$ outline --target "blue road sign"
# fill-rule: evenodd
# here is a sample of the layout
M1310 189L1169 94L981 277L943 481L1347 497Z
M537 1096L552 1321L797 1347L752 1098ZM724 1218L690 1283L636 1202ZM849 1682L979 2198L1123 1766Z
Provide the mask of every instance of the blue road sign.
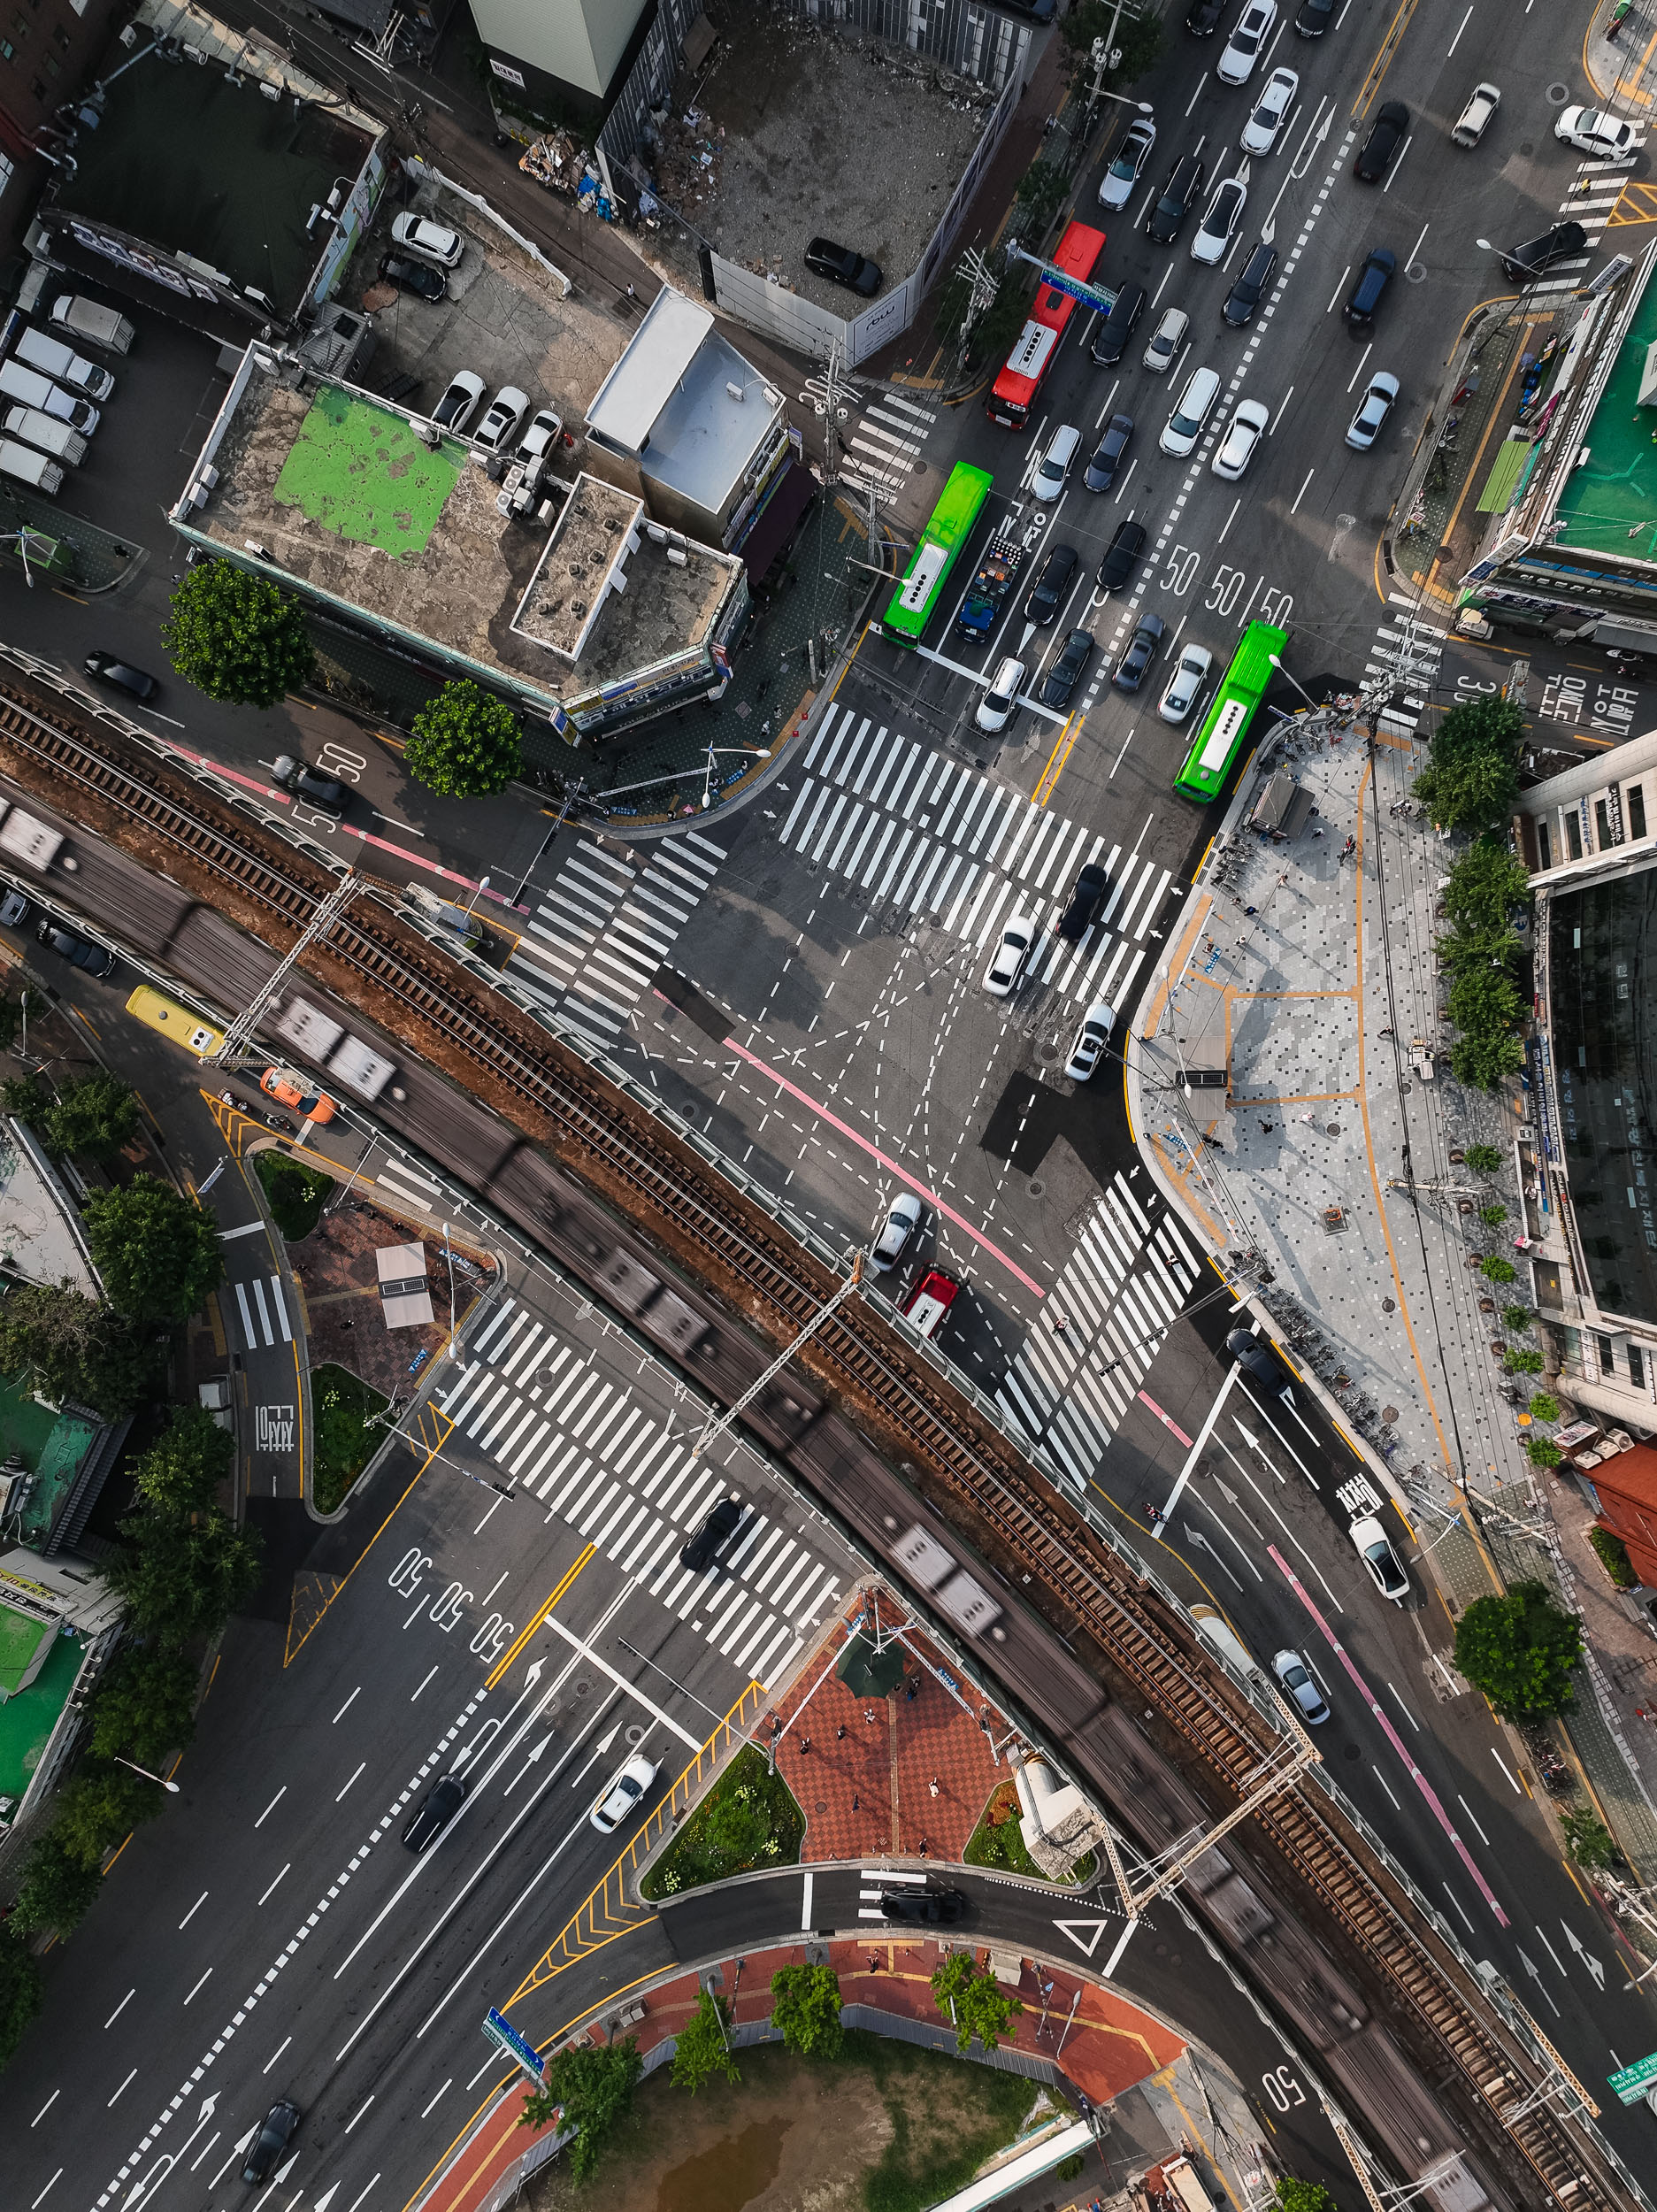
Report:
M535 2048L492 2006L483 2024L483 2032L521 2068L537 2085L543 2079L543 2062Z

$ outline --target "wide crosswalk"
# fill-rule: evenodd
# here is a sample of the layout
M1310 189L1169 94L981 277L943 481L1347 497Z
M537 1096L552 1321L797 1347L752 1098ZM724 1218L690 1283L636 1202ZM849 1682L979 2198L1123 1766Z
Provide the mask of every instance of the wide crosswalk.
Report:
M610 1048L726 856L725 849L693 830L661 838L631 863L583 837L538 902L534 918L505 966L512 979L602 1048Z
M1154 1228L1120 1171L1090 1211L1065 1267L1052 1286L1042 1324L1033 1328L996 1394L1002 1408L1082 1486L1091 1477L1199 1277L1199 1260L1170 1213Z
M908 476L922 466L921 449L937 418L936 411L894 393L881 391L868 401L858 421L842 439L844 449L839 470L840 479L861 492L872 494L878 504L891 505L903 489Z
M755 1509L727 1547L722 1566L702 1572L681 1569L677 1555L690 1532L728 1486L725 1470L707 1460L692 1462L688 1432L675 1440L633 1401L630 1386L603 1379L587 1351L561 1339L510 1297L472 1344L468 1363L439 1402L441 1410L507 1475L518 1494L533 1495L686 1621L740 1671L764 1685L782 1678L842 1586L832 1571L783 1523Z
M855 884L873 902L889 902L982 950L1019 909L1034 914L1047 933L1021 989L1040 985L1085 1003L1101 996L1120 1004L1146 956L1145 938L1159 911L1172 873L1095 833L851 708L834 706L825 716L805 756L800 786L779 832L779 841L813 865ZM1103 863L1111 882L1101 917L1078 943L1059 939L1052 930L1079 868L1089 860Z
M1578 221L1588 236L1591 253L1555 264L1540 280L1526 288L1527 303L1559 304L1584 280L1579 273L1590 265L1592 249L1607 242L1601 234L1615 219L1639 225L1650 220L1653 209L1644 196L1624 215L1619 215L1619 205L1645 141L1638 139L1626 157L1619 161L1592 157L1584 159L1559 205L1560 215Z

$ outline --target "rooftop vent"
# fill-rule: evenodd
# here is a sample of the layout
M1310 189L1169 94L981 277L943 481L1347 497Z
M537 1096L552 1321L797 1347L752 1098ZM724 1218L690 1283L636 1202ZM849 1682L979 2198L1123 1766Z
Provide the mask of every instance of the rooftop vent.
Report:
M685 549L679 546L671 545L667 548L666 557L670 564L685 568L688 564L688 555Z
M727 381L725 388L729 396L734 401L739 403L742 402L744 387L734 381Z

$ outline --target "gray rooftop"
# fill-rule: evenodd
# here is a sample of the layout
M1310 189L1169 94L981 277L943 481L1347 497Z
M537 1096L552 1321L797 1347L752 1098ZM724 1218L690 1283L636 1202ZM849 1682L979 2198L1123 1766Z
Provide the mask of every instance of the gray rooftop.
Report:
M671 287L664 287L646 313L637 332L599 388L585 417L587 428L626 452L641 453L680 380L689 373L702 342L713 327L713 314Z

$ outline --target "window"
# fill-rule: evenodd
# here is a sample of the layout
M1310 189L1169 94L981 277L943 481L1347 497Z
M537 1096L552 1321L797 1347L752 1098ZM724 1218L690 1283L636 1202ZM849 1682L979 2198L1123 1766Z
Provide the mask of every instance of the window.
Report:
M66 30L60 27L55 28L52 35L55 41L63 50L69 51L72 48L73 41Z
M55 81L61 73L61 65L55 56L49 54L43 57L42 68L47 77Z
M1537 825L1541 870L1545 872L1550 869L1552 864L1549 826L1545 818L1539 818Z
M1599 1333L1596 1336L1601 1372L1604 1377L1615 1379L1615 1350L1611 1337Z
M1602 852L1610 849L1612 839L1607 800L1599 799L1594 802L1596 849Z
M27 37L31 27L29 19L20 8L13 14L13 28L18 38L24 39Z
M0 153L0 193L4 192L14 172L14 163L10 157Z
M1627 794L1628 818L1630 836L1635 840L1642 840L1647 835L1644 785L1637 783L1629 787Z
M16 48L11 41L0 38L0 57L9 61L15 57Z
M1627 1356L1630 1384L1637 1389L1644 1389L1645 1383L1643 1354L1639 1347L1630 1343L1627 1348Z
M1576 812L1573 810L1563 812L1563 824L1566 834L1569 860L1580 861L1583 857L1582 838Z

